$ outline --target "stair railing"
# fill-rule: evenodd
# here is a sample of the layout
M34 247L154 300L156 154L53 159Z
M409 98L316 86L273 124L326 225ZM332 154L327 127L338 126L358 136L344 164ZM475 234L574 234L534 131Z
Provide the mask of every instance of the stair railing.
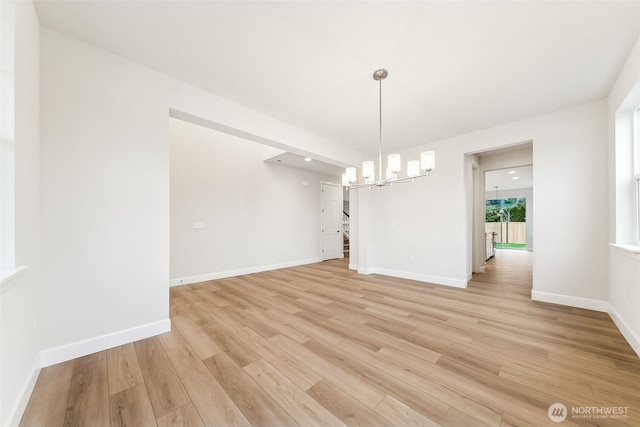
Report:
M350 230L350 218L349 214L345 211L343 211L343 228L344 236L348 239L350 238L349 234Z

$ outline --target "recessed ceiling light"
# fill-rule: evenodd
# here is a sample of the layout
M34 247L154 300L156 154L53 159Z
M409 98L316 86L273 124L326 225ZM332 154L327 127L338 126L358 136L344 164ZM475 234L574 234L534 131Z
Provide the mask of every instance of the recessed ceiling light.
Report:
M305 156L304 161L309 162L313 161L312 160L310 157L306 157Z
M516 170L512 170L508 171L508 174L515 174L516 172Z
M514 180L516 180L520 178L516 176L515 176L511 178Z

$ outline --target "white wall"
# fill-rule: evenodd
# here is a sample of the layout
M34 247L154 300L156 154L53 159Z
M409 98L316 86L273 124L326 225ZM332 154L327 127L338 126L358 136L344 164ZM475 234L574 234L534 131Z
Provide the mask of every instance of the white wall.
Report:
M452 138L414 149L414 154L426 148L436 150L436 167L429 178L401 186L367 192L360 200L359 218L360 223L359 233L374 241L373 252L367 257L361 253L367 249L358 244L360 269L367 272L378 272L463 287L471 274L472 268L467 249L471 243L466 208L468 193L465 178L465 154L489 150L533 140L534 189L536 226L534 230L535 243L533 298L541 300L606 310L607 290L607 226L607 205L593 201L607 199L606 169L601 166L606 154L606 134L605 103L600 101ZM558 221L557 206L570 206L572 211L582 212L568 223ZM558 240L557 235L563 235L566 239ZM588 239L589 245L579 244Z
M17 425L25 407L38 374L40 365L39 352L40 321L39 314L40 267L39 178L39 25L32 2L3 3L3 32L13 25L5 20L6 7L13 9L14 46L13 69L15 100L14 108L15 150L15 200L14 204L15 212L14 234L15 238L15 264L23 268L18 275L0 285L0 425L5 426ZM9 58L5 56L7 52L3 52L3 62Z
M467 247L459 242L465 242L467 232L465 219L466 212L463 156L458 159L448 155L436 144L436 168L428 178L422 178L414 182L369 190L364 189L353 192L351 206L356 196L358 201L357 218L353 219L358 225L358 239L355 243L358 254L358 271L365 273L376 273L462 287L467 285L465 270ZM416 157L416 153L402 157L411 158ZM366 247L361 246L363 241L367 243Z
M169 173L168 108L165 77L120 58L43 28L41 59L41 152L43 319L42 332L43 362L45 366L167 330L169 326L168 283L169 267Z
M171 261L170 274L172 284L183 284L288 266L320 261L320 181L332 181L331 177L262 161L262 145L177 119L170 119L171 207ZM195 228L195 223L201 223L205 228Z
M640 82L640 38L638 38L607 99L607 109L609 169L608 181L609 195L609 243L631 243L632 194L632 186L624 183L626 172L632 174L632 165L627 152L621 152L616 158L616 139L622 136L616 133L616 114L622 106L632 89L638 90ZM640 355L640 291L640 255L612 245L609 249L608 258L610 265L608 297L609 303L609 313L636 353ZM636 93L634 104L640 104L640 94ZM625 197L620 192L629 191Z
M609 257L610 266L609 299L609 313L622 333L640 357L640 312L638 308L640 304L640 255L631 253L617 247L611 247Z
M607 170L603 165L606 154L606 105L604 101L568 109L553 116L539 138L534 138L534 214L536 223L534 231L536 249L534 259L534 298L547 301L606 311L608 266L606 262L607 254L607 230L608 206L602 201L607 200L608 192L606 182ZM579 212L579 215L570 215L570 221L560 223L557 210L559 206L566 206L570 212ZM558 239L559 234L565 238Z

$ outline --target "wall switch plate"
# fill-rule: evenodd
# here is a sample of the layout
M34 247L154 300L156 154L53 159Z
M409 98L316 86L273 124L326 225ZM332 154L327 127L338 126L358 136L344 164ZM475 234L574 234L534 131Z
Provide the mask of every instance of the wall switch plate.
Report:
M204 229L205 227L205 226L204 222L200 221L196 221L195 223L194 221L194 228L197 229Z

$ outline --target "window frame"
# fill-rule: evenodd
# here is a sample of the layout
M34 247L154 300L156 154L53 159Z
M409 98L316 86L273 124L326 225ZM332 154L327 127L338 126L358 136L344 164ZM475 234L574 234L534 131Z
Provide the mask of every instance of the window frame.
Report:
M640 246L640 105L636 107L636 108L633 114L633 133L632 137L633 161L634 161L633 168L633 178L634 198L633 202L634 210L633 214L634 216L634 227L633 244Z
M640 246L640 174L635 175L635 204L634 202L635 210L635 235L634 244Z

